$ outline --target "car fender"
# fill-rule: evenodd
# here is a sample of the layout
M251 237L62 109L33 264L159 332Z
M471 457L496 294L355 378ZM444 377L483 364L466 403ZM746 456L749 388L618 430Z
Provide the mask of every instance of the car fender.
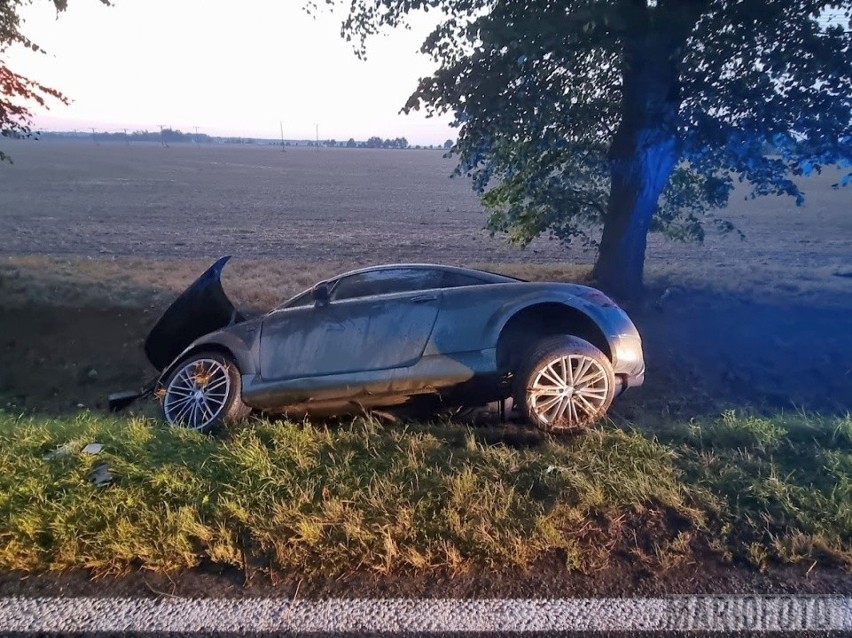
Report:
M255 354L250 340L247 344L246 337L252 337L259 328L243 324L234 327L244 334L236 334L230 330L222 330L205 335L195 340L176 357L163 371L159 377L159 382L162 383L171 374L178 364L191 354L205 350L222 351L229 353L235 360L241 375L255 374L259 372Z
M601 315L600 310L596 305L572 294L567 290L554 289L545 291L537 290L514 298L499 307L486 324L485 332L488 336L488 341L495 347L502 331L506 324L519 312L532 306L551 303L559 304L581 312L592 320L609 340L614 336L610 327Z

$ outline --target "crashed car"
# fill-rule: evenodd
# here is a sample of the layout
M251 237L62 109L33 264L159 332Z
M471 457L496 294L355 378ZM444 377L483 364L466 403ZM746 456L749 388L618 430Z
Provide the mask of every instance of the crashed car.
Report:
M167 423L204 431L245 417L253 410L273 413L335 415L419 405L437 409L512 401L516 414L547 433L581 429L606 415L614 396L643 382L645 369L640 335L626 313L600 291L583 285L529 282L484 271L440 265L408 264L383 265L349 272L321 282L260 317L248 319L237 311L222 289L220 275L229 257L220 258L165 310L143 345L148 359L160 373L153 389L160 398L163 417ZM114 399L114 407L137 397L125 395Z

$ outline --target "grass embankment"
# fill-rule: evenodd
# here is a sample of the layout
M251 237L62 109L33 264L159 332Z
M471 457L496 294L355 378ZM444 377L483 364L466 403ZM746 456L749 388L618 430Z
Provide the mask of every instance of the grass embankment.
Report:
M483 441L501 431L447 424L387 428L365 419L334 427L252 421L214 438L140 419L128 420L86 414L62 420L0 416L0 568L29 570L86 567L113 573L137 566L166 571L192 567L204 559L240 567L248 561L305 574L335 575L360 570L447 569L458 572L475 565L500 568L525 567L542 558L557 558L570 569L593 570L620 556L660 569L685 563L709 552L727 559L746 559L760 568L774 562L816 561L852 568L852 419L740 418L730 414L715 422L673 427L656 436L606 425L577 437L542 440L530 449ZM110 486L94 487L88 475L99 462L106 462L116 477ZM86 455L79 451L91 441L105 445L99 455ZM71 452L48 457L60 445Z

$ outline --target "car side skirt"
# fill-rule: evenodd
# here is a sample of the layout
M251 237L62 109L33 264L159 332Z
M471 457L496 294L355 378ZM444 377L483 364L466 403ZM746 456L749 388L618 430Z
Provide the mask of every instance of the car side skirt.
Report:
M242 398L246 404L256 409L275 411L296 406L309 412L313 405L319 409L328 404L350 403L363 406L396 405L410 396L425 394L439 394L447 389L473 380L482 376L488 377L496 374L496 348L469 352L427 356L410 367L346 373L316 377L289 379L281 381L265 381L257 374L243 374L242 379Z

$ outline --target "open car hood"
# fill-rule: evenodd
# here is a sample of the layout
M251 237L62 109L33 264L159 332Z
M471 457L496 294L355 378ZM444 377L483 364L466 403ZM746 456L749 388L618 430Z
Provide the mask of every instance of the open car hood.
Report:
M151 330L144 343L145 354L155 368L162 371L188 346L198 338L234 323L238 323L245 320L225 294L220 281L221 272L231 256L223 256L212 265L169 306Z

